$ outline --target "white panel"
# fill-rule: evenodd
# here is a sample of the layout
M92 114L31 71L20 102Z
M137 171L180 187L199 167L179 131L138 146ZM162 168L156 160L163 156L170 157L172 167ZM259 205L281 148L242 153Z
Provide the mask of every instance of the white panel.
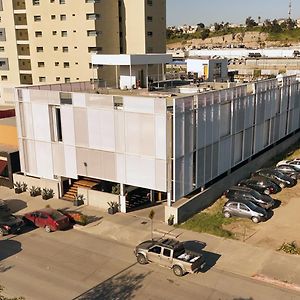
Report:
M166 149L167 145L166 144L167 140L166 138L167 134L166 125L166 115L161 115L163 116L157 115L155 117L155 128L156 148L156 158L162 159L166 159Z
M63 105L60 107L61 117L62 135L64 144L71 145L75 146L75 135L74 120L74 116L73 107L69 105Z
M89 144L91 148L97 149L101 150L101 125L100 121L101 117L101 113L99 110L93 109L87 109L88 128Z
M115 140L116 152L123 153L125 153L125 131L124 112L122 111L116 111L114 112L115 116Z
M35 175L35 174L39 174L38 172L37 165L38 161L37 160L36 153L36 149L35 142L34 141L26 140L28 141L24 141L24 146L26 147L25 152L25 160L27 164L27 168L26 169L27 173Z
M27 138L34 139L33 119L32 112L31 103L23 103L23 113L22 115L23 119L24 133Z
M123 154L116 154L116 173L117 181L124 184L126 175L125 168L125 155Z
M114 111L106 110L101 110L100 112L100 116L101 136L101 149L104 150L111 151L115 151L115 126L114 115Z
M34 132L35 138L36 140L45 141L51 142L50 130L49 115L48 105L46 104L32 103L32 113L34 128Z
M77 169L76 152L76 148L72 146L65 145L64 148L65 163L65 167L66 177L68 177L76 179L77 177Z
M126 155L126 183L131 185L145 187L143 188L155 189L155 159L146 158L133 155Z
M167 192L167 162L164 160L156 160L156 176L155 174L156 181L156 185L155 190Z
M52 143L52 147L53 163L53 171L54 175L63 176L67 177L66 176L65 168L65 164L64 145L61 143Z
M123 106L125 111L132 112L145 113L149 113L153 114L154 112L154 100L153 98L145 97L132 97L124 96L123 99Z
M86 97L85 95L87 94L79 93L73 93L72 96L73 106L76 107L85 107L86 105Z
M35 143L36 153L36 157L38 176L49 179L53 179L53 169L52 158L52 154L51 143L37 142Z

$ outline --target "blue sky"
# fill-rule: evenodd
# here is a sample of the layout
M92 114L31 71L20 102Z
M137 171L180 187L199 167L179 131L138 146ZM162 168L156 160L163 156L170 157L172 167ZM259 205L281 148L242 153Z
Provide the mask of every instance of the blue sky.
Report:
M222 21L236 23L244 23L245 19L250 16L257 20L257 16L261 16L262 20L267 18L272 19L277 18L288 17L288 12L289 0L229 0L231 1L220 0L167 0L167 24L170 25L196 24L201 22L207 25ZM292 18L296 19L300 17L300 0L292 0Z

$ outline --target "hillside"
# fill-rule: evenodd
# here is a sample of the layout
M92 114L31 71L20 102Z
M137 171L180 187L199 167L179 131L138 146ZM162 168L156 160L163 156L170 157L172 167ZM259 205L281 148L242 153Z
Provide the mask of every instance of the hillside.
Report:
M228 45L237 46L242 44L249 48L257 48L287 46L293 45L300 46L300 29L296 29L291 32L273 33L268 33L256 31L252 31L233 33L217 36L212 36L204 40L200 39L187 39L185 38L173 40L169 40L167 43L167 49L173 49L185 47L185 48L212 47L227 47Z

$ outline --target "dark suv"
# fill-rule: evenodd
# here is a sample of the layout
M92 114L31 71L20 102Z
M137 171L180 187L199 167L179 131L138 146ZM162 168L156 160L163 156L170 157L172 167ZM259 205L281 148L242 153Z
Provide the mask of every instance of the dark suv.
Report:
M270 169L263 169L259 170L254 174L257 175L263 176L270 179L276 183L278 182L281 188L282 187L291 187L295 185L296 185L297 181L296 179L289 177L291 176L286 175L279 171L278 170L269 168Z
M230 200L235 200L239 199L240 200L253 202L255 204L265 209L269 209L275 206L275 202L270 196L261 194L257 191L247 187L235 186L234 186L225 192L225 196Z
M256 176L249 179L243 180L237 185L242 186L243 186L251 188L257 191L262 194L267 194L265 195L274 194L280 192L281 190L280 186L276 184L276 183L265 177L261 176Z

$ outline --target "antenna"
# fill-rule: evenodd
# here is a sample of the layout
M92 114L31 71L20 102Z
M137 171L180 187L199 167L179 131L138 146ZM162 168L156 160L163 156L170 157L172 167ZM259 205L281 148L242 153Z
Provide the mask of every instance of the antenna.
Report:
M292 0L289 0L289 12L288 10L289 19L291 19L292 9Z

